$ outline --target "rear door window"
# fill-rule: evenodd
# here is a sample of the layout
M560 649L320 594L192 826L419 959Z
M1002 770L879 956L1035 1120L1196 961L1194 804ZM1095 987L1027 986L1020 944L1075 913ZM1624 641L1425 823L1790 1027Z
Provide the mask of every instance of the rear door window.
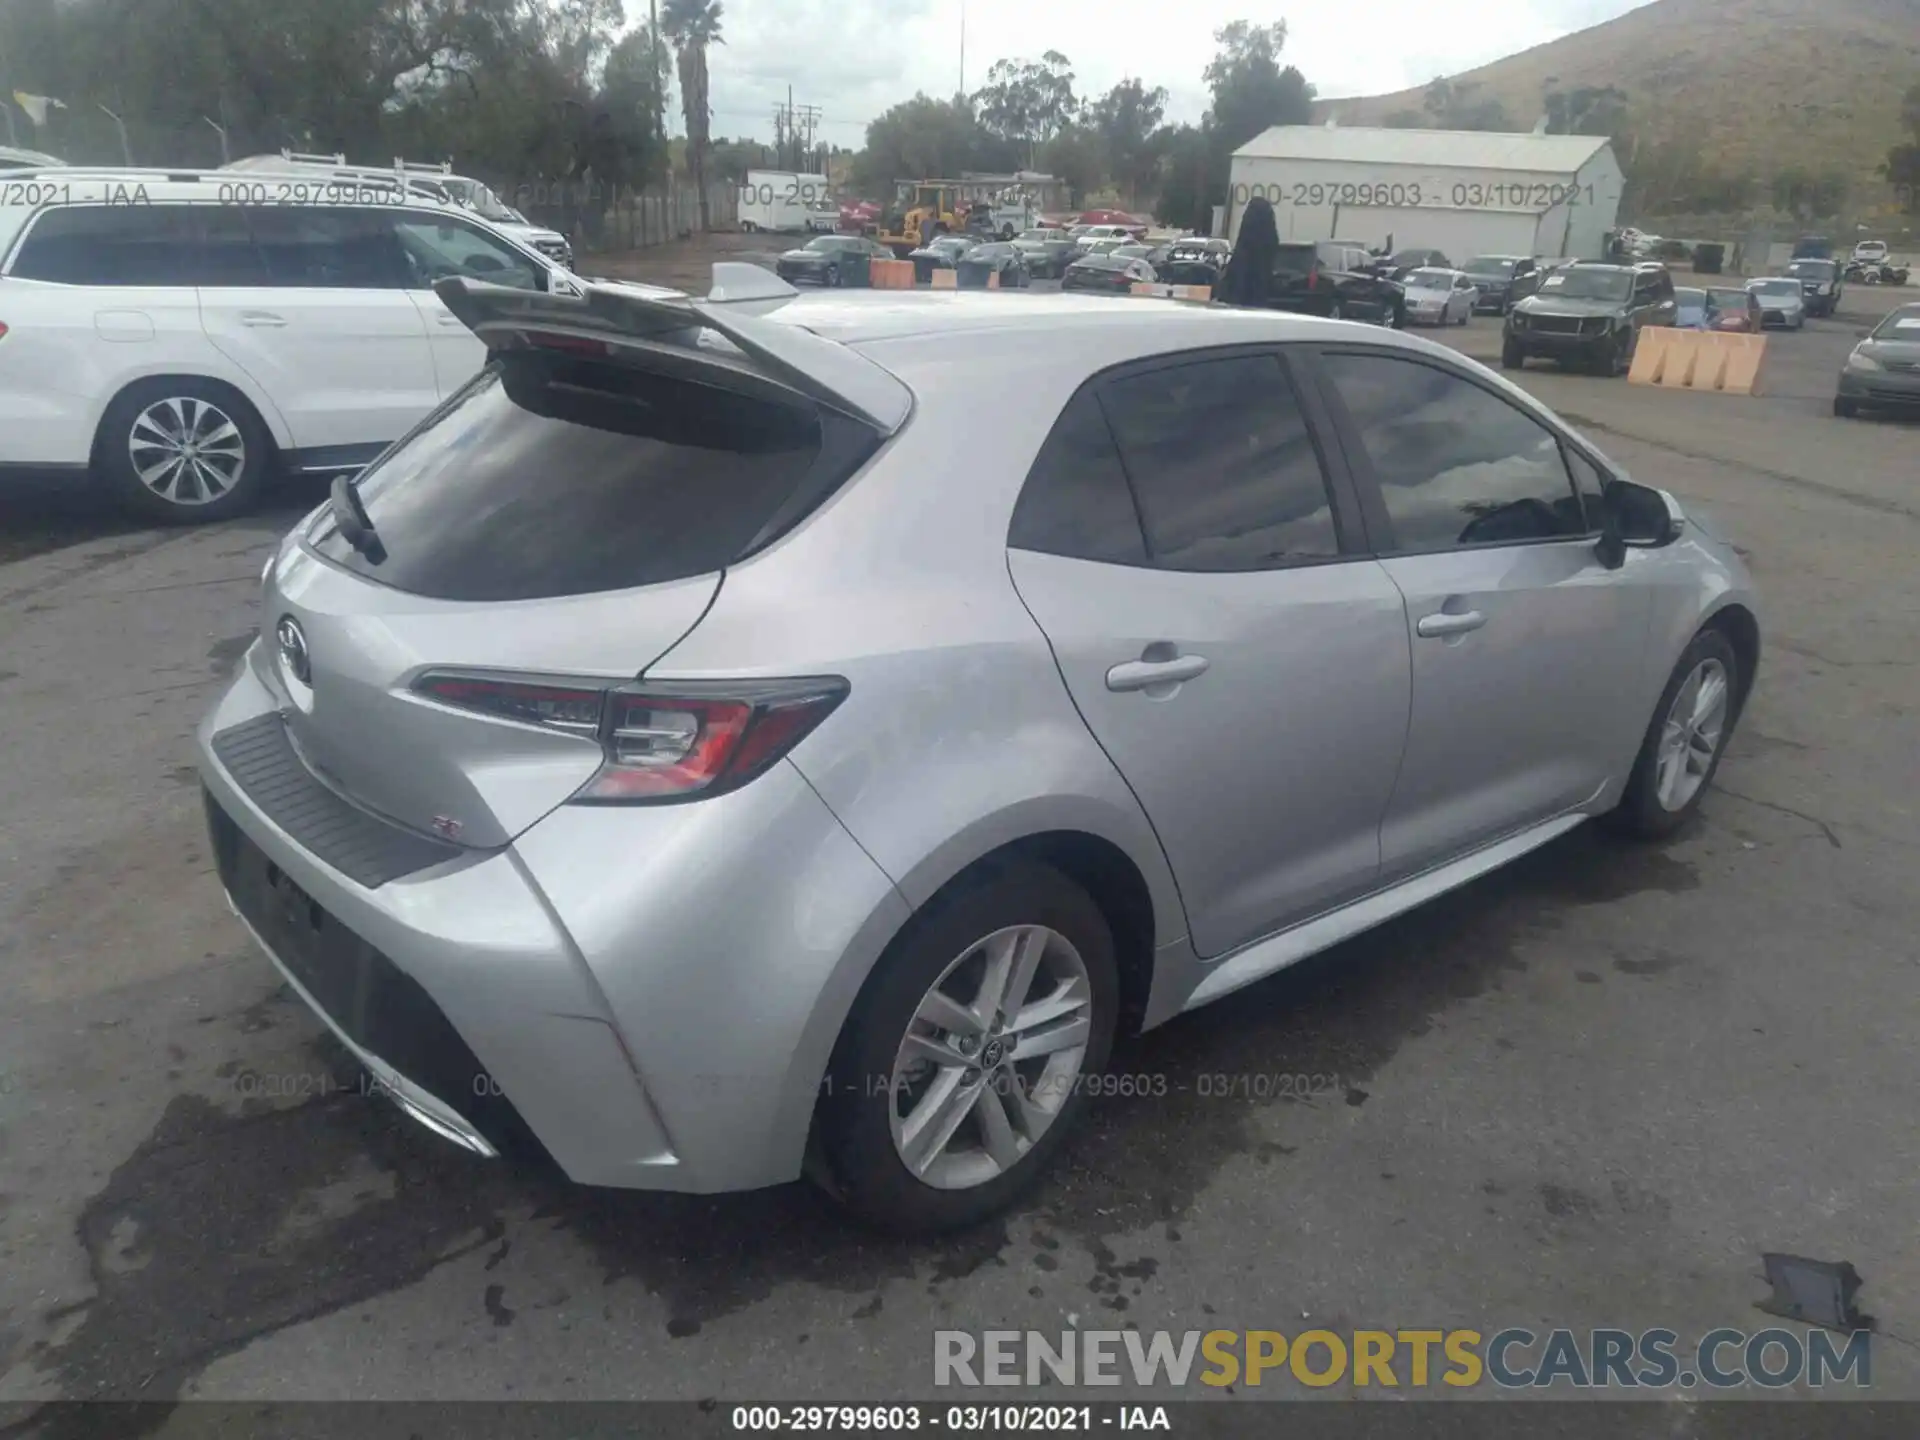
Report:
M1334 557L1341 553L1329 490L1319 454L1280 360L1270 353L1186 362L1119 378L1103 385L1101 398L1143 521L1152 562L1160 568L1195 571L1250 571Z
M288 206L250 208L245 212L255 244L261 254L270 286L293 288L404 289L406 275L404 258L384 213L374 210Z
M558 352L518 351L499 356L442 411L367 472L359 491L386 555L371 563L324 525L316 548L343 566L406 592L459 601L498 601L593 593L661 583L720 570L791 525L859 465L877 442L866 428L801 404L783 404L712 386Z
M15 277L73 285L128 287L193 286L196 254L194 212L186 204L130 205L66 205L40 213L21 244L8 273Z
M1012 548L1100 562L1143 565L1147 558L1141 525L1115 443L1094 391L1088 387L1070 400L1038 454L1015 508L1008 541Z

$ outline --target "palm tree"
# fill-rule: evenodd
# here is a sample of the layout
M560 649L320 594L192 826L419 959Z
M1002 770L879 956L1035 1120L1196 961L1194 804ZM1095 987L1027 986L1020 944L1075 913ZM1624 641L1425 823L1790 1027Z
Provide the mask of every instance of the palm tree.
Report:
M721 0L665 0L661 16L661 29L674 46L688 137L688 157L697 193L701 230L709 229L708 200L705 185L706 158L710 142L710 121L707 46L722 43L721 26L723 7Z

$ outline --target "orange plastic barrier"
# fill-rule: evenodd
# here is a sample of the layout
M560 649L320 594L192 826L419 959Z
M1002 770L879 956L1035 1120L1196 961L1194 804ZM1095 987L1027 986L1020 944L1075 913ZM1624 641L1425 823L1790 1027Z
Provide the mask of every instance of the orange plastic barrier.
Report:
M1135 282L1132 287L1132 295L1155 298L1168 298L1197 303L1208 303L1211 298L1211 286L1173 285L1150 282Z
M912 289L914 285L914 267L911 261L892 259L873 258L870 262L870 286L876 289Z
M1682 389L1740 395L1759 394L1768 342L1764 335L1691 330L1652 325L1640 330L1628 382L1657 388Z
M931 288L947 290L958 288L956 271L951 269L936 268L931 271Z

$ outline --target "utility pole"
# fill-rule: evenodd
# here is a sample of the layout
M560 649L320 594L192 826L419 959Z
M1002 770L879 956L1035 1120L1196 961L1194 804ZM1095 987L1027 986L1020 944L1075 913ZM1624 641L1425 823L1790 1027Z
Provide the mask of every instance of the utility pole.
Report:
M965 56L966 30L966 2L962 0L960 19L959 74L959 96L964 98L967 92L965 78L966 73Z

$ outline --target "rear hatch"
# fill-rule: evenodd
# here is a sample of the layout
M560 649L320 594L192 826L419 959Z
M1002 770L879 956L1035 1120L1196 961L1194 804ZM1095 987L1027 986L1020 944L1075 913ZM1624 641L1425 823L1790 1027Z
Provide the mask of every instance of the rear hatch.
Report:
M805 374L806 359L866 383L854 363L898 386L870 362L788 325L740 316L709 326L682 297L584 295L503 299L452 281L441 297L498 348L485 371L319 514L267 584L262 674L279 695L291 739L310 769L359 804L413 829L481 847L500 846L573 795L602 770L604 692L630 683L696 625L718 591L726 567L784 535L862 465L905 409L883 418ZM726 334L778 328L765 348L728 341ZM461 688L487 691L478 709Z
M1317 248L1313 244L1283 243L1277 247L1273 269L1273 294L1277 297L1301 294L1316 288L1321 263Z

